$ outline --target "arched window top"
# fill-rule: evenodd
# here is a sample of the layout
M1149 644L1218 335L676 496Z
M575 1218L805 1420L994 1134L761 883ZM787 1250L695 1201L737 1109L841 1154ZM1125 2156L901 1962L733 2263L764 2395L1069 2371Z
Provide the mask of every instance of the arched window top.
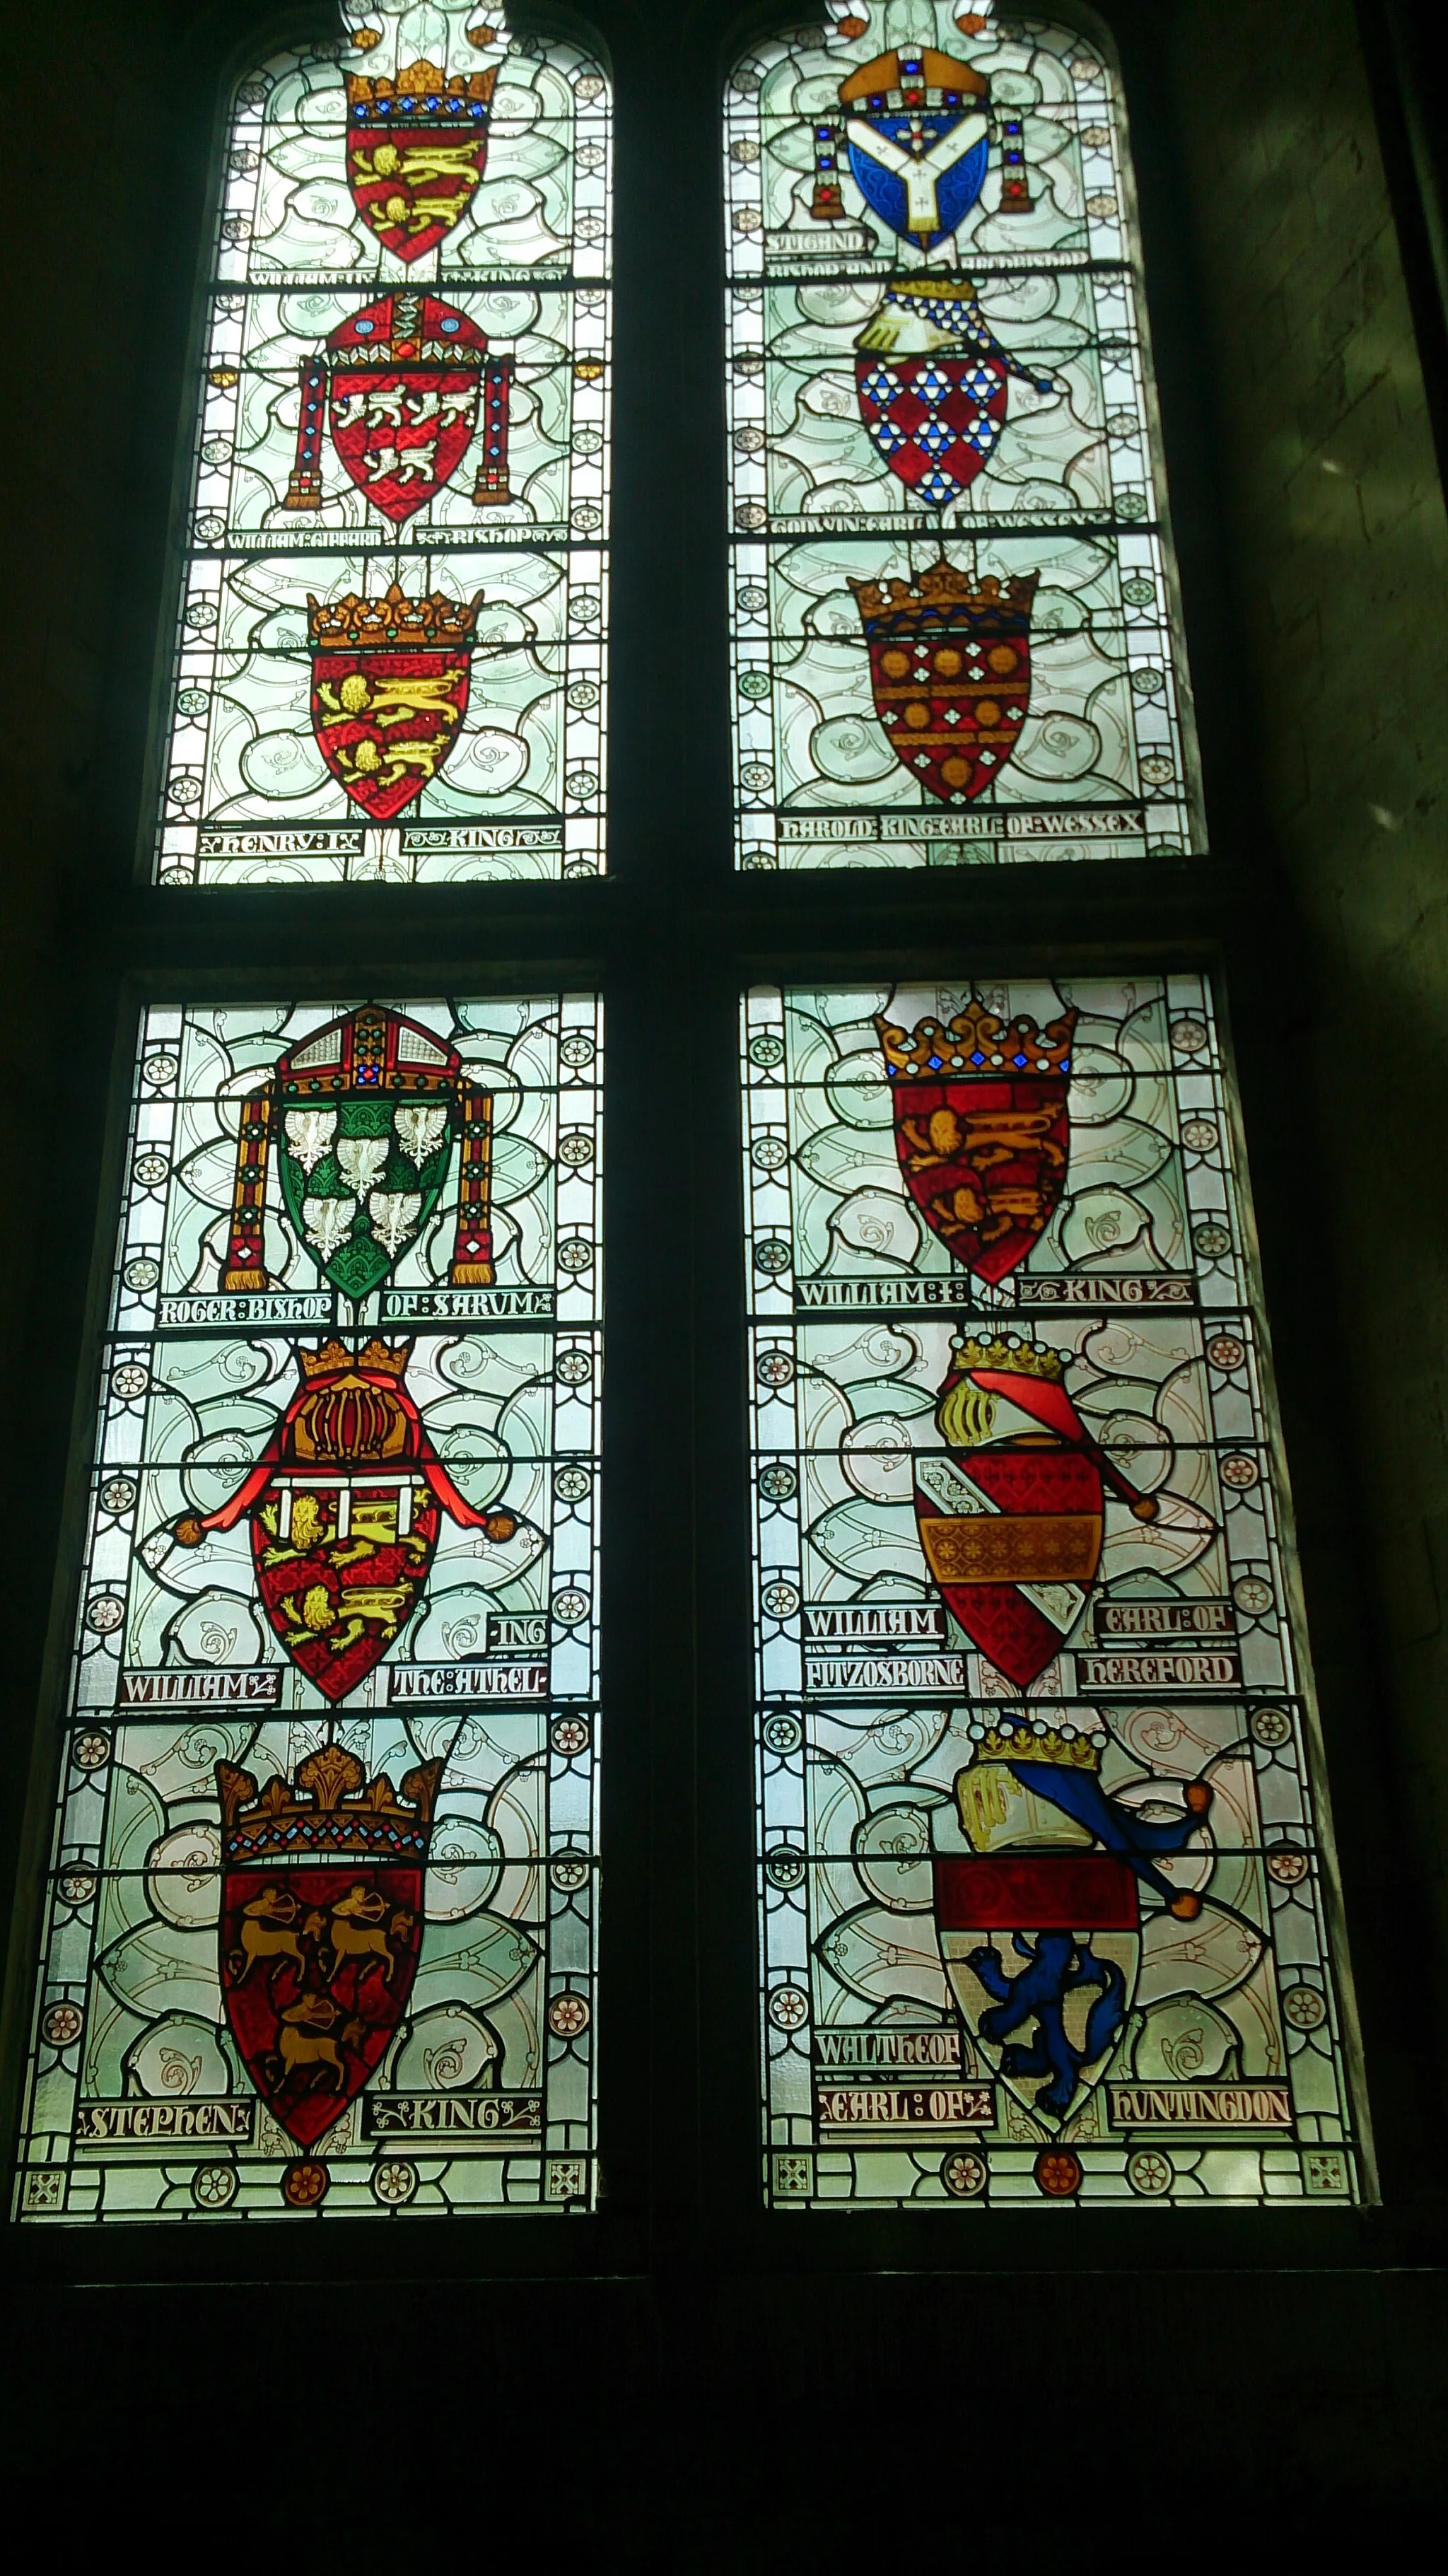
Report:
M1175 856L1201 843L1132 203L1117 83L1101 51L1069 27L922 0L845 7L832 0L828 25L755 43L731 73L725 107L739 856L742 866L936 865L1024 858Z
M162 883L555 878L603 866L603 636L608 446L610 98L601 65L572 39L509 34L501 12L456 0L346 7L346 40L283 52L239 80L225 144L156 869Z

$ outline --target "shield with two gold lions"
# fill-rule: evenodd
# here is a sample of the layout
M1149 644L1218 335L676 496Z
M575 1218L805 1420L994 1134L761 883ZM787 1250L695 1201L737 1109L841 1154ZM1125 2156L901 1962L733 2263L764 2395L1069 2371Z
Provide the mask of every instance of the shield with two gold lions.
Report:
M977 580L941 559L912 583L894 575L883 580L850 581L867 643L874 708L897 761L928 794L956 808L976 800L998 780L1013 754L1029 709L1031 684L1031 615L1039 574Z
M219 1973L226 2018L249 2078L274 2119L304 2149L323 2138L374 2073L405 2014L415 1977L422 1938L424 1875L435 1801L444 1766L437 1760L405 1774L399 1796L386 1773L367 1783L362 1763L340 1746L328 1745L304 1759L291 1783L274 1776L260 1793L253 1775L225 1763L216 1767L224 1838Z
M875 1024L886 1059L897 1159L911 1199L954 1259L992 1286L1008 1275L1038 1244L1059 1203L1068 1170L1071 1051L1077 1013L1070 1009L1043 1030L1024 1013L1008 1022L974 999L947 1024L924 1018L911 1032L880 1015Z
M401 70L395 82L387 76L350 75L347 80L348 115L346 161L349 186L362 221L384 248L408 265L435 247L462 219L479 185L486 163L489 116L497 67L451 76L425 58Z
M514 1538L519 1524L510 1512L473 1510L438 1458L404 1378L410 1345L390 1348L375 1339L355 1356L336 1340L317 1351L297 1349L301 1384L280 1425L233 1496L210 1515L184 1514L173 1527L177 1543L188 1548L248 1517L257 1591L263 1612L290 1661L332 1702L356 1689L396 1641L423 1597L444 1514L497 1545Z
M468 703L472 644L481 593L466 605L439 595L409 598L395 581L382 598L349 597L326 605L308 597L312 652L310 708L314 734L325 762L350 798L377 822L388 822L415 800L442 768L458 736Z

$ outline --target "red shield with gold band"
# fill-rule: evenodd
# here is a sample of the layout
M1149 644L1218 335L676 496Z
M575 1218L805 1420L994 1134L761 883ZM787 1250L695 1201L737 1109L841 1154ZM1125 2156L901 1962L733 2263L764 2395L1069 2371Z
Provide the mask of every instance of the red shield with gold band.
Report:
M1012 757L1029 709L1031 612L1039 575L974 580L941 559L913 585L895 576L884 582L852 582L868 649L874 707L898 762L929 795L956 807L974 801L996 782Z
M912 1200L953 1257L980 1278L995 1285L1038 1244L1061 1198L1069 1157L1068 1090L1076 1013L1069 1010L1043 1030L1026 1014L1007 1022L974 1000L947 1025L926 1018L911 1033L879 1017L875 1023L886 1055L897 1158Z
M216 1768L223 1827L223 1877L219 1966L226 2019L250 2079L271 2115L300 2146L310 2147L330 2129L375 2072L405 2013L415 1977L422 1936L424 1877L434 1804L444 1765L436 1760L405 1775L399 1795L385 1773L368 1784L361 1762L332 1744L304 1759L292 1784L274 1776L258 1796L255 1777L226 1763Z
M1104 1529L1102 1473L1093 1459L1047 1435L1026 1434L1015 1440L919 1462L915 1493L917 1524L925 1562L945 1604L971 1641L993 1666L1022 1690L1037 1680L1079 1618L1099 1565Z
M444 1513L496 1542L512 1537L518 1524L510 1513L473 1511L439 1461L404 1380L408 1346L391 1349L375 1340L355 1357L335 1340L317 1352L298 1350L302 1384L277 1431L231 1500L209 1516L187 1514L175 1526L176 1541L188 1547L248 1516L259 1598L266 1617L290 1660L331 1701L342 1699L362 1682L397 1639L423 1596Z
M353 199L365 224L384 248L408 264L432 249L460 222L480 182L486 162L489 112L497 69L450 76L425 59L406 68L397 78L348 76L347 175Z
M354 802L379 823L389 821L414 800L441 769L456 740L468 702L472 640L481 593L467 607L441 596L408 599L394 582L382 599L348 598L323 605L309 595L309 633L312 646L311 715L315 736L326 764Z

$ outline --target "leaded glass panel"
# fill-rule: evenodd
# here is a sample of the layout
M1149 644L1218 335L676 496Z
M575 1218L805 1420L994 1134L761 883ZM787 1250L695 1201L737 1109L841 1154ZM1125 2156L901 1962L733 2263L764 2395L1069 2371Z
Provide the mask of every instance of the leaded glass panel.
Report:
M538 879L595 874L602 866L609 403L610 98L600 66L573 41L507 32L499 11L462 0L344 7L349 40L282 53L239 83L228 134L203 356L179 623L163 761L157 872L163 884Z
M1335 1902L1231 1080L1201 977L1139 975L750 994L743 1042L757 1582L758 1808L768 2195L776 2205L1343 2202L1361 2188L1343 1993L1331 1960Z
M1072 29L929 0L831 6L828 24L756 44L734 70L726 100L727 304L738 863L744 867L909 866L1174 855L1201 844L1162 488L1118 82L1101 53Z
M600 1371L599 1010L591 996L538 999L149 1009L139 1033L125 1195L109 1309L18 2190L20 2214L62 2222L592 2205L597 1671L595 1502Z

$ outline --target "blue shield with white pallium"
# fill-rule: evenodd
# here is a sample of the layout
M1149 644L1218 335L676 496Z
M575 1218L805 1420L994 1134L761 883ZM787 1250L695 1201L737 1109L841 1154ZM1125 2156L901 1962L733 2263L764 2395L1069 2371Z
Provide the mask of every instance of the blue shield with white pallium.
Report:
M851 171L868 205L896 235L926 251L955 232L981 194L989 161L988 83L969 66L929 49L914 53L894 52L867 64L843 83L840 92Z

